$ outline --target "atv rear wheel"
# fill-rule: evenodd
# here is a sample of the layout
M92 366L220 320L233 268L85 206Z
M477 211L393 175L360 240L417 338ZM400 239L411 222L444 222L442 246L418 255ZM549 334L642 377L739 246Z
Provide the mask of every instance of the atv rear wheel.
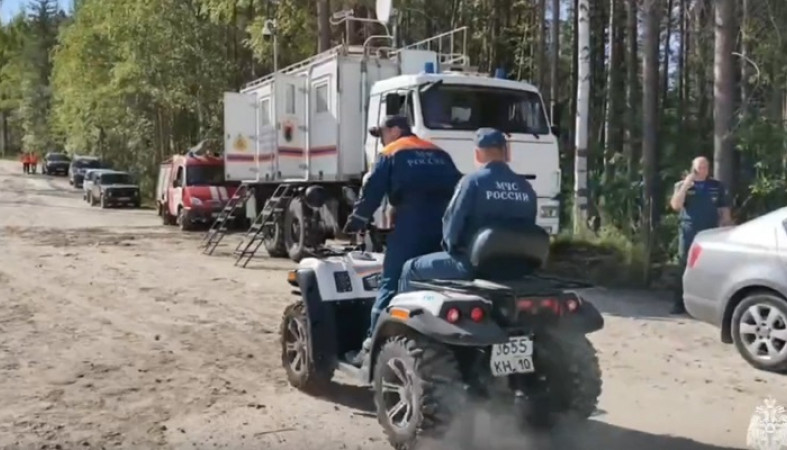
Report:
M280 329L281 354L282 364L286 371L288 380L292 386L309 393L318 394L328 387L333 376L334 368L316 364L312 357L312 340L305 305L301 300L288 306L284 312Z
M373 381L375 402L378 420L393 447L398 450L412 450L420 437L431 437L438 438L444 435L456 414L462 410L466 400L466 396L459 367L452 351L443 345L433 342L400 336L389 339L381 348L376 359Z
M553 426L561 418L572 420L586 420L595 412L602 389L602 374L595 348L585 335L573 333L550 333L535 342L536 350L536 370L545 376L548 389L548 411L536 410L526 418L530 425L542 428Z

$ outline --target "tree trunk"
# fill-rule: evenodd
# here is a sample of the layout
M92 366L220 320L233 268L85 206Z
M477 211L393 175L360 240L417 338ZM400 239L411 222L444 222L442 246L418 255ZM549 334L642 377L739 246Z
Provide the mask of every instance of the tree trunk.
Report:
M609 39L610 45L607 96L607 102L605 126L605 137L606 143L604 161L604 177L607 182L615 176L613 160L622 150L620 127L621 116L620 111L623 89L623 80L621 71L617 69L621 66L624 51L622 21L625 17L620 16L624 6L617 0L610 0L609 29Z
M637 179L640 165L640 150L638 145L639 131L639 99L642 92L639 88L638 41L638 0L628 0L626 6L627 19L626 24L627 44L626 59L627 80L626 84L627 112L625 116L626 128L625 138L626 144L625 151L628 162L628 173L631 180Z
M671 51L672 20L673 0L668 0L664 24L665 22L665 33L663 49L664 56L662 69L661 94L662 104L661 109L663 115L668 107L669 72Z
M539 0L538 7L538 29L539 33L537 42L538 42L536 53L538 66L538 76L537 80L539 89L541 89L543 93L549 95L549 91L545 91L544 87L547 80L546 73L547 75L546 39L547 33L546 10L546 0ZM547 105L552 100L547 99Z
M732 53L734 49L736 36L734 24L734 17L735 5L734 0L716 0L715 7L715 42L714 67L714 177L725 184L728 189L734 189L733 182L734 167L733 142L731 131L734 103L734 81L735 77Z
M574 178L574 201L573 224L574 232L579 233L587 224L588 193L587 184L588 130L589 123L590 91L590 11L589 0L578 0L577 21L578 19L577 36L578 41L577 52L578 75L575 149Z
M658 148L657 133L660 118L658 106L659 84L659 46L660 12L662 8L659 0L645 0L644 4L643 19L644 31L643 86L642 107L643 111L642 134L643 139L642 144L644 183L644 193L642 229L644 236L646 260L646 271L643 275L646 282L649 281L649 265L655 225L654 221L655 209L658 208L656 178Z
M677 66L678 86L678 102L677 106L678 128L678 136L682 135L685 111L686 95L686 59L688 44L688 36L686 22L686 16L687 0L680 0L679 5L679 36L680 34Z
M318 31L318 52L323 52L331 48L331 36L330 19L331 13L329 0L318 0L317 3Z
M560 0L552 0L551 42L550 69L550 115L553 125L559 123L559 119L556 115L556 109L558 94L558 87L559 67L560 61L559 57L560 53Z

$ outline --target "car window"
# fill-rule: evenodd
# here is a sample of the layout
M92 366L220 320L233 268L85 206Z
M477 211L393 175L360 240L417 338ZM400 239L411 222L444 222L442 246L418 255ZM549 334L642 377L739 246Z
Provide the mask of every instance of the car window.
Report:
M100 176L101 184L129 184L133 183L130 175L125 173L105 173Z
M58 162L69 162L70 160L66 155L62 154L54 153L56 154L50 154L46 156L47 161Z

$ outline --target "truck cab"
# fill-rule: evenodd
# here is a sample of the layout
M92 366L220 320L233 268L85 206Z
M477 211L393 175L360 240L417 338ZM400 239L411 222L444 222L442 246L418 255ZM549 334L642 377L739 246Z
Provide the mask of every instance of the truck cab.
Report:
M433 73L432 64L426 63L424 72L420 74L401 75L374 83L370 91L367 124L373 126L379 123L385 115L396 114L407 116L415 134L436 144L448 152L461 172L468 173L477 169L474 160L474 137L477 128L492 127L507 133L510 142L509 163L514 171L525 176L533 186L538 196L539 215L537 223L551 234L557 234L559 227L559 202L557 198L560 191L561 178L557 140L546 114L542 99L536 87L527 83L463 72ZM380 139L368 135L365 144L365 156L369 169L383 146ZM385 225L386 211L383 207L375 218Z
M199 154L191 151L184 155L176 155L161 164L156 193L159 214L166 225L177 225L184 230L190 230L200 225L209 225L218 215L235 192L239 183L226 181L223 158L207 154Z

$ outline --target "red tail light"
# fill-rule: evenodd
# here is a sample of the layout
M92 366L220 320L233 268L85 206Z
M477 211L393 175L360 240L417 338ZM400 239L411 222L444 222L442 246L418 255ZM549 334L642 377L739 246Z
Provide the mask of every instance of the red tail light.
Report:
M473 307L470 313L470 317L472 321L477 322L481 322L484 318L485 314L483 308L479 307Z
M687 262L687 266L689 269L693 268L696 264L701 254L702 250L700 245L694 242L690 248L688 257Z
M453 324L457 323L461 317L460 311L456 308L451 308L447 310L446 315L446 321Z
M525 298L516 300L517 309L526 312L534 312L546 310L550 311L555 314L568 313L576 311L579 307L579 300L572 298L561 300L555 298L535 299L523 299Z
M521 310L528 311L533 309L535 304L533 300L527 299L518 299L517 302L517 308Z

